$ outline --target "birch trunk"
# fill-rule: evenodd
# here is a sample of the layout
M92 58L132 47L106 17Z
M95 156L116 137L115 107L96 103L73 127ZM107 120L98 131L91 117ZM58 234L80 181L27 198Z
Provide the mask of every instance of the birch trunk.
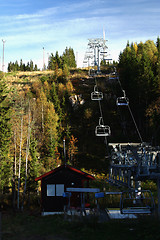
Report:
M44 107L42 102L42 131L44 134Z
M23 130L23 114L21 117L21 132L20 141L20 145L19 160L19 165L18 180L18 185L17 200L17 209L19 209L19 198L20 188L20 184L21 170L21 159L22 145Z
M13 201L12 203L13 205L14 210L15 208L16 195L15 184L16 179L17 171L16 173L17 164L16 153L17 149L17 145L16 140L17 142L16 135L16 129L14 132L14 156L13 171L13 182L12 187Z
M26 194L27 183L28 169L28 159L29 153L30 143L31 127L31 115L30 106L30 102L29 105L29 112L28 116L29 114L28 129L27 141L26 148L26 157L25 172L25 182L23 194L22 209L22 211L24 207L24 203Z

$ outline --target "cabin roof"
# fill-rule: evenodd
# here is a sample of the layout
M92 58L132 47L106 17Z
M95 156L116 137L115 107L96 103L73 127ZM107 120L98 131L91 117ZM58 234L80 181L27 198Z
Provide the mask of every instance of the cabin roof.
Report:
M84 175L84 178L91 180L95 180L95 178L91 175L87 173L77 169L67 164L63 165L62 165L42 175L36 178L35 177L35 181L41 180L47 176L49 175L57 172L64 168L67 168L73 171L82 175L83 177Z

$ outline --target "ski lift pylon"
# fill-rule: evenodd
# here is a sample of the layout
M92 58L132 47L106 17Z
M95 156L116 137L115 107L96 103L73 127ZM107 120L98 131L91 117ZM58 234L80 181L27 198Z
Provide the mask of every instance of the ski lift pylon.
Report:
M103 98L103 93L98 91L97 89L97 85L95 85L94 88L94 90L91 94L91 99L94 100L102 100Z
M124 90L122 90L124 95L123 97L118 97L116 101L116 105L119 106L128 106L129 104L129 99L127 98Z
M96 126L95 133L96 136L102 136L106 137L111 135L111 131L109 126L108 125L104 125L101 123L102 119L102 117L100 117L99 120L99 124L100 125Z

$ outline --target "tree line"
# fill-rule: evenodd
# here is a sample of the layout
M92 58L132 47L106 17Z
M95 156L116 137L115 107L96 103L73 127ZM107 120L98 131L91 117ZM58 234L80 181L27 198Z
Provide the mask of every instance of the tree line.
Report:
M23 62L22 58L20 61L20 65L17 60L14 62L9 62L8 65L8 72L24 71L37 71L39 70L36 63L35 65L31 59L30 62L26 63L28 64L23 63Z
M74 51L71 47L67 48L67 46L65 50L62 55L63 56L59 56L59 54L57 50L55 54L55 56L52 52L49 58L48 67L49 70L56 70L57 68L64 69L66 67L70 68L74 68L76 67L76 63Z
M67 46L65 50L62 55L63 56L59 56L59 54L57 50L54 56L53 52L49 57L48 62L48 66L44 66L45 69L42 70L46 70L46 69L50 70L67 69L76 67L76 63L74 51L71 47L67 48ZM14 62L9 62L8 67L8 72L23 71L36 71L40 70L40 68L39 70L36 63L35 65L31 59L27 64L23 63L22 59L21 59L19 64L17 60Z
M160 39L158 36L156 43L151 40L147 40L145 43L141 42L139 44L135 43L127 44L125 49L120 53L118 66L120 79L121 84L123 89L125 89L127 96L130 100L130 105L133 111L138 125L142 133L143 137L154 144L159 144L160 140L158 132L159 132L159 120L160 114L158 105L160 100Z

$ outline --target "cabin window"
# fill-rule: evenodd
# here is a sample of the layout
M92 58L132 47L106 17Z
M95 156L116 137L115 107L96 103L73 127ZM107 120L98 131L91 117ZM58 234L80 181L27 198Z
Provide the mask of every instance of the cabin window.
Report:
M62 196L64 192L64 184L48 184L47 187L47 196Z
M55 196L55 184L48 184L47 187L47 196Z
M56 184L56 196L62 196L62 195L64 192L64 184Z

